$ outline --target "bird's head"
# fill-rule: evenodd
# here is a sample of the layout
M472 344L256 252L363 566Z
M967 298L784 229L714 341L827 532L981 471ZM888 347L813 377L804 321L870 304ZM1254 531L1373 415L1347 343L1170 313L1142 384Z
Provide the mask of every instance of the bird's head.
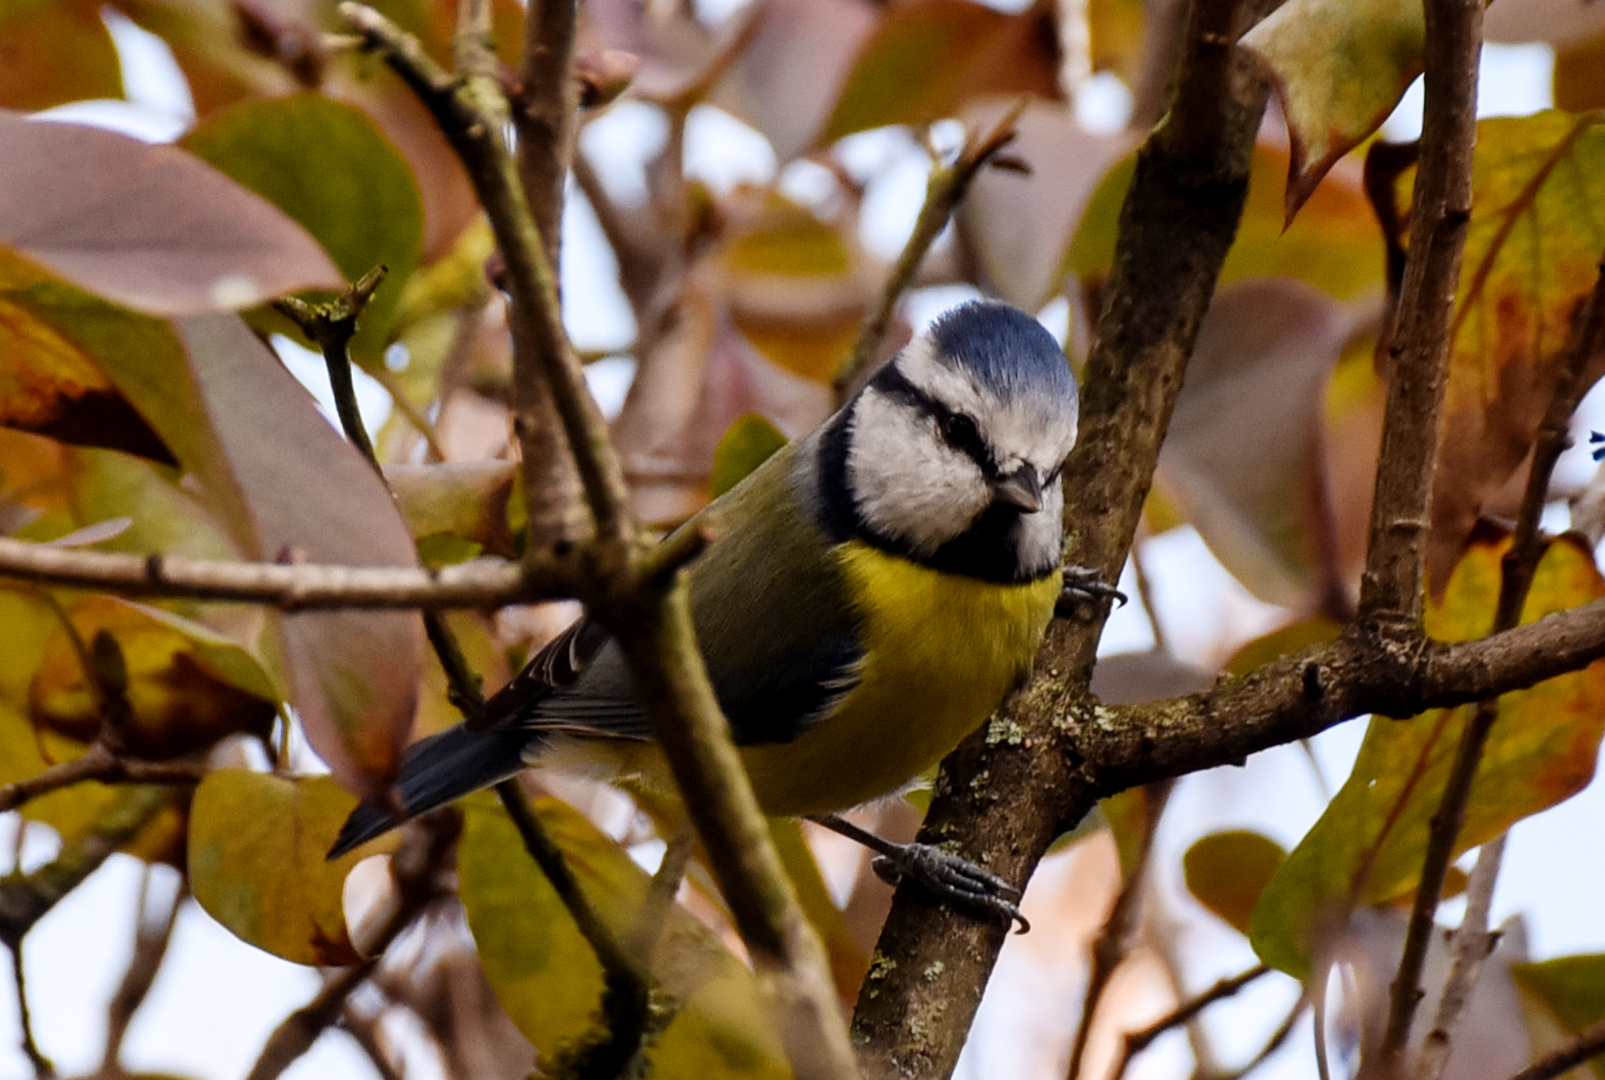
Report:
M1037 321L1007 304L977 301L948 312L908 345L865 385L838 417L836 436L841 482L851 506L854 531L874 543L948 572L994 580L1029 580L1051 571L1058 564L1062 539L1060 470L1077 434L1078 391L1061 347Z

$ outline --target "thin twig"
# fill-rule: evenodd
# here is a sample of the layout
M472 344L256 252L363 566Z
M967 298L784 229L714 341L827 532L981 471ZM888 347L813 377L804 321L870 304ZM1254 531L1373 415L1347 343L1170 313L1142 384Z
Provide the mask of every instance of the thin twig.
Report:
M489 557L439 569L215 560L66 549L0 537L0 577L58 586L74 586L113 591L122 596L265 603L287 611L330 608L407 609L476 608L571 596L573 574L566 559L538 554L517 564Z
M1561 1076L1577 1066L1605 1052L1605 1020L1601 1020L1577 1037L1571 1044L1551 1052L1512 1076L1509 1080L1549 1080Z
M1206 990L1180 1005L1171 1012L1143 1028L1125 1035L1120 1055L1110 1075L1115 1080L1123 1076L1131 1059L1144 1050L1163 1034L1192 1020L1212 1004L1232 996L1270 971L1266 965L1260 964L1234 976L1222 979Z
M605 422L585 386L582 370L566 339L562 324L557 281L504 136L510 117L507 100L495 78L470 72L456 78L442 70L423 50L419 42L370 7L348 2L340 4L340 14L409 86L431 112L463 162L489 218L506 265L506 278L514 309L512 321L526 320L535 337L529 363L515 364L515 427L539 423L539 415L526 415L518 409L544 392L535 384L545 379L577 464L600 537L624 555L635 539L622 472L609 442Z
M527 852L541 869L600 963L604 982L601 1004L602 1019L578 1046L564 1053L574 1075L605 1077L635 1075L646 1051L673 1014L656 999L651 975L629 952L593 908L559 848L542 827L526 801L516 779L499 782L495 789L508 815L518 830Z
M1308 1005L1308 995L1301 995L1282 1023L1267 1041L1258 1053L1239 1069L1223 1073L1210 1075L1195 1075L1194 1080L1240 1080L1265 1063L1285 1043L1298 1023Z
M11 964L14 986L18 1005L20 1047L33 1066L36 1076L42 1080L47 1080L56 1076L54 1065L39 1049L33 1032L20 941L11 947Z
M1484 962L1497 944L1498 934L1489 932L1492 899L1502 864L1508 833L1504 833L1482 845L1468 883L1466 910L1452 940L1453 959L1433 1023L1424 1041L1415 1069L1416 1080L1439 1080L1447 1066L1454 1031L1463 1015L1480 977Z
M382 1080L405 1080L403 1072L393 1063L381 1036L378 1021L384 1015L382 1011L370 1016L360 1013L348 999L343 1005L338 1023L341 1030L345 1031L362 1050Z
M324 357L339 420L347 436L373 468L382 475L374 448L358 411L348 347L361 313L387 274L387 268L381 265L372 269L342 295L329 303L310 305L294 297L285 297L274 302L274 307L297 324L309 340L318 345Z
M169 904L153 919L150 908L155 868L146 866L139 898L132 955L122 981L107 1007L107 1034L100 1073L113 1077L122 1071L118 1060L128 1028L154 982L171 941L176 920L188 891L181 885L176 888Z
M427 907L438 895L433 883L435 870L449 845L456 840L456 829L429 828L405 831L402 847L391 860L400 901L374 939L373 956L332 976L311 1001L284 1019L268 1038L246 1080L274 1080L310 1049L322 1033L339 1019L351 994L375 972L386 949Z
M1539 428L1534 456L1511 544L1502 562L1502 582L1492 630L1505 631L1517 625L1545 545L1539 527L1555 464L1570 443L1569 423L1587 386L1582 374L1605 340L1605 267L1604 263L1577 322L1545 416ZM1433 816L1421 885L1409 929L1430 935L1443 879L1467 811L1472 785L1499 710L1496 698L1481 701L1463 731L1438 810ZM1436 1018L1415 1071L1416 1080L1437 1080L1447 1063L1452 1033L1466 1006L1488 951L1487 930L1488 906L1503 849L1501 842L1479 856L1478 868L1484 876L1481 893L1470 902L1455 946L1455 957ZM1428 894L1429 882L1438 883Z
M913 230L887 277L876 306L867 313L855 343L834 377L832 386L839 404L872 363L884 337L899 299L912 283L922 261L969 188L977 173L1016 137L1015 125L1029 103L1022 97L985 133L968 136L956 159L951 164L933 163L923 204Z
M16 809L34 798L83 782L180 785L197 784L206 775L207 767L204 761L146 761L121 757L103 743L97 742L78 758L57 764L32 777L0 786L0 813Z
M1517 626L1537 567L1545 549L1539 526L1554 466L1569 443L1569 422L1587 386L1582 374L1605 339L1605 270L1603 266L1572 334L1539 434L1511 545L1502 562L1502 580L1492 630L1505 632ZM1412 909L1399 968L1390 997L1389 1021L1382 1047L1382 1060L1396 1064L1401 1059L1419 994L1420 973L1433 929L1436 909L1470 801L1472 786L1499 711L1497 698L1481 700L1462 731L1437 810L1432 816L1421 879ZM1486 908L1482 909L1482 926L1475 924L1476 909L1470 907L1433 1034L1417 1073L1418 1080L1436 1080L1447 1061L1451 1033L1466 1005L1486 952Z
M1080 1019L1074 1036L1066 1075L1069 1080L1077 1080L1082 1074L1084 1058L1098 1007L1112 977L1127 955L1141 915L1140 904L1152 850L1152 842L1160 818L1173 788L1173 783L1164 782L1149 787L1142 792L1145 810L1140 848L1136 862L1128 874L1091 948L1091 959Z

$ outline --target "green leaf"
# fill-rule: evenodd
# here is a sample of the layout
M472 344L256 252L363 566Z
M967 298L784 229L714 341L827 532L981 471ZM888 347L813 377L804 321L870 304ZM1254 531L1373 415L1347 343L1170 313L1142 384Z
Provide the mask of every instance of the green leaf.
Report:
M787 439L774 425L761 415L749 413L737 419L725 433L714 452L710 485L712 498L717 498L734 487L768 458L786 444Z
M181 145L283 210L320 242L348 281L355 281L378 264L391 271L364 312L351 348L362 363L378 363L389 333L391 317L403 286L418 264L423 244L423 211L418 186L405 159L362 111L315 93L240 104L215 114L186 136Z
M594 1025L602 986L600 966L544 876L532 863L509 819L485 800L469 801L459 855L460 894L489 982L514 1022L546 1061ZM720 1080L738 1077L781 1078L791 1076L751 972L680 906L671 904L650 961L655 978L677 1002L678 1013L650 1050L654 1077L664 1080ZM622 941L629 942L642 930L637 924L649 885L648 876L613 842L573 810L549 797L534 802L536 816L563 852L597 914Z
M1260 57L1270 71L1288 125L1293 151L1287 176L1286 221L1291 221L1334 163L1379 128L1422 69L1425 35L1422 5L1391 0L1289 0L1243 36L1241 46Z
M1480 121L1473 163L1473 202L1454 314L1439 461L1434 480L1428 574L1435 587L1444 580L1485 502L1527 457L1548 404L1565 355L1577 306L1595 285L1605 237L1605 132L1596 116L1575 117L1552 111L1524 117ZM1605 354L1591 358L1583 383L1590 386L1605 367Z
M1605 953L1562 957L1536 963L1519 963L1511 965L1511 974L1526 995L1537 999L1553 1020L1566 1029L1566 1035L1574 1037L1583 1033L1605 1018ZM1605 1056L1597 1055L1592 1061L1592 1072L1605 1079Z
M290 778L238 769L210 772L197 787L190 812L188 865L195 898L210 915L245 942L295 963L330 966L353 964L360 958L349 937L342 909L343 879L355 863L385 846L382 840L334 860L325 860L325 854L356 800L329 776ZM399 842L389 836L391 849Z
M1287 853L1271 839L1252 831L1226 831L1205 836L1193 844L1183 856L1183 865L1187 888L1202 905L1241 933L1247 934L1251 915L1266 886L1287 858Z
M1407 721L1373 718L1350 777L1265 891L1249 925L1252 944L1264 962L1301 978L1352 908L1407 897L1417 886L1432 815L1438 810L1459 737L1475 705L1452 710L1434 710ZM1503 697L1475 781L1455 853L1485 842L1522 818L1548 808L1584 788L1593 776L1605 719L1605 661ZM1450 581L1442 602L1428 606L1427 628L1436 639L1462 642L1490 632L1507 539L1481 539L1469 549ZM1572 538L1553 540L1541 562L1521 617L1524 624L1605 596L1605 586L1588 552Z

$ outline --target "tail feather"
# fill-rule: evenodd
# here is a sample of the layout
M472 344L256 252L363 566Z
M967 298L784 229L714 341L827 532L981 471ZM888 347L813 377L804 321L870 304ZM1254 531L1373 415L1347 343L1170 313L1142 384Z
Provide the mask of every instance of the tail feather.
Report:
M527 748L542 736L527 729L502 729L471 731L462 724L413 744L407 751L396 786L403 813L397 814L384 807L364 802L349 816L327 857L333 859L419 815L517 774L524 765Z

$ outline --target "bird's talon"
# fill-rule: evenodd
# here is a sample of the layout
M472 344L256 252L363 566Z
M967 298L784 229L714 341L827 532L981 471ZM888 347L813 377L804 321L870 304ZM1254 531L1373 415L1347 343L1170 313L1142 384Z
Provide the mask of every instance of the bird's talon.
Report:
M1030 925L1014 902L1021 898L1021 891L999 876L969 861L930 845L913 843L895 846L891 853L879 855L871 863L872 870L883 880L894 886L907 876L941 899L950 903L984 910L1001 917L1011 925L1018 922L1020 933L1028 932Z
M1123 607L1129 599L1121 590L1100 580L1099 572L1096 568L1069 566L1063 570L1063 586L1056 605L1056 614L1067 617L1076 615L1083 604L1109 600Z

